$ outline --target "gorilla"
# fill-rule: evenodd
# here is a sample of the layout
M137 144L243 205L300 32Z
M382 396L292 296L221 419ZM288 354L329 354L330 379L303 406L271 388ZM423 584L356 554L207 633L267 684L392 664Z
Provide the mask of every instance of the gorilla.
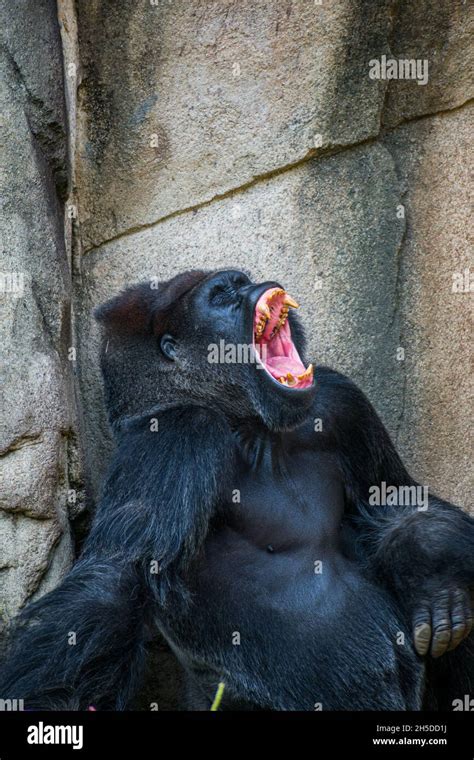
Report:
M146 669L147 645L158 629L184 669L188 709L209 710L219 684L225 684L220 710L449 710L454 700L474 690L474 654L470 592L474 583L474 519L457 507L433 495L419 501L420 488L406 470L378 416L362 392L348 378L331 369L306 363L304 333L295 311L298 305L277 280L254 284L244 272L192 270L160 283L141 283L130 287L96 310L103 335L101 358L108 414L117 444L93 523L79 559L59 587L27 606L10 627L0 679L0 698L22 698L29 709L124 710L130 705Z

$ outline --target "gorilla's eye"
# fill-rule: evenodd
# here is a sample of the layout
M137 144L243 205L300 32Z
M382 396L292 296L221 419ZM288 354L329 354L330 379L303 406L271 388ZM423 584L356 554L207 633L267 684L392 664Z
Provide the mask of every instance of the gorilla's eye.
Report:
M238 290L234 283L228 282L214 286L210 293L210 301L212 305L217 306L226 305L237 302L239 300L238 295Z

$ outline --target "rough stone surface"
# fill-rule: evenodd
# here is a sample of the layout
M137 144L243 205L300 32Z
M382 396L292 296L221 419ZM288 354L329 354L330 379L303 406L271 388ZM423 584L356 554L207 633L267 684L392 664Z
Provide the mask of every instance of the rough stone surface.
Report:
M85 250L130 228L135 228L214 197L315 152L315 135L321 135L322 148L359 142L378 133L386 83L369 80L368 60L389 50L387 43L391 22L391 2L384 0L369 5L361 0L317 4L303 0L240 0L224 0L210 5L199 0L181 0L151 4L80 0L77 5L82 78L80 93L78 176L80 195L81 233Z
M56 583L68 567L72 556L67 500L69 462L73 445L72 409L73 405L69 363L65 355L69 342L69 320L70 282L63 242L61 200L65 198L67 170L65 144L66 127L62 83L62 58L54 3L30 1L16 6L15 11L2 7L0 18L2 28L0 110L2 116L1 137L2 167L0 177L0 248L1 252L0 325L1 364L0 412L0 612L10 615L31 596L46 590Z
M383 115L383 125L392 126L409 119L459 106L474 96L474 81L471 73L472 41L474 34L474 5L463 0L398 0L394 26L390 39L391 57L397 59L419 59L428 61L428 84L418 85L409 80L392 80L388 89Z
M392 154L407 192L404 200L407 214L407 233L401 250L397 305L401 323L400 344L406 348L404 390L397 432L400 445L414 473L435 492L474 511L472 500L474 470L472 464L472 424L469 413L474 397L472 366L473 301L472 234L472 164L469 160L474 122L474 106L466 106L453 113L422 120L392 133L385 143ZM458 275L463 275L464 289L453 293L453 286ZM471 267L470 277L464 273Z

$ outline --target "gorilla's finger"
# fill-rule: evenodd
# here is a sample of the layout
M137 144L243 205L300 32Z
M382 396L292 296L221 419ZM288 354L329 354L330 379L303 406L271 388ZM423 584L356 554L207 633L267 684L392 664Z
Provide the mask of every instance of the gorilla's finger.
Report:
M474 607L468 595L467 603L465 605L466 633L466 637L469 636L474 626Z
M444 591L440 594L432 611L432 618L433 636L431 648L431 655L436 658L447 652L451 639L450 595L449 591Z
M428 606L424 606L417 611L414 620L414 631L413 636L415 648L420 657L426 655L429 649L432 633L431 618L431 614Z
M470 608L470 600L467 591L459 589L454 592L452 597L451 610L451 641L448 648L448 651L455 649L459 644L469 633L468 626L468 616L465 611Z

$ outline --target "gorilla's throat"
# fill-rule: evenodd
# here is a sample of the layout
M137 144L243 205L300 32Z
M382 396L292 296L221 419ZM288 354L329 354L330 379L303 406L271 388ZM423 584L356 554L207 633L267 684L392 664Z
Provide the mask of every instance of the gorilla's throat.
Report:
M311 386L313 382L313 368L311 364L306 369L292 340L288 317L289 307L298 308L298 304L281 288L271 288L263 293L256 304L254 316L254 332L253 339L256 350L265 369L273 379L286 386L296 389L302 389Z

